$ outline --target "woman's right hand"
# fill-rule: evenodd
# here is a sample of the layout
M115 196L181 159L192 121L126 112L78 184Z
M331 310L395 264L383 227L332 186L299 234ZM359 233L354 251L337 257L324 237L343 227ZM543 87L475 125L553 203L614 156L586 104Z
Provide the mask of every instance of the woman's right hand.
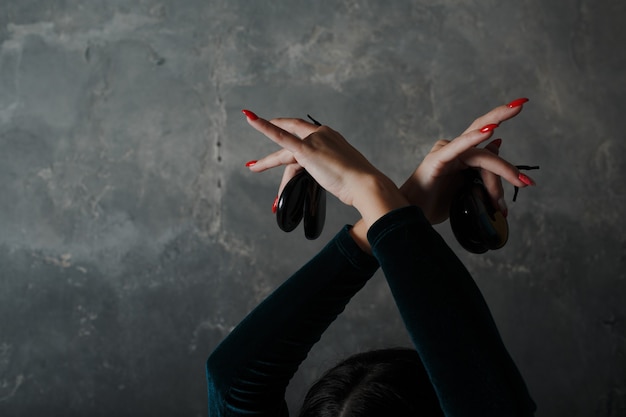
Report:
M535 184L531 178L522 173L511 163L498 156L501 139L496 139L483 148L475 147L490 138L494 131L502 122L512 118L521 112L523 104L529 100L522 98L498 107L478 118L458 137L452 141L442 140L436 142L430 152L399 189L410 204L420 207L430 224L437 224L446 220L449 215L450 205L454 196L463 182L463 170L470 168L479 169L485 186L494 206L506 217L507 209L503 196L502 177L516 187L524 187ZM357 222L351 230L351 235L364 251L370 252L367 236L367 226L361 222Z
M482 179L494 205L506 216L507 210L504 200L501 177L519 188L534 185L534 181L520 172L513 164L498 156L498 152L501 140L496 139L483 148L476 147L490 138L497 127L504 121L510 119L520 113L527 99L517 99L506 105L497 107L474 121L463 134L451 141L445 140L437 141L430 152L418 167L399 189L410 203L420 207L431 224L441 223L448 218L450 205L454 196L463 182L463 171L468 168L478 169L481 173Z

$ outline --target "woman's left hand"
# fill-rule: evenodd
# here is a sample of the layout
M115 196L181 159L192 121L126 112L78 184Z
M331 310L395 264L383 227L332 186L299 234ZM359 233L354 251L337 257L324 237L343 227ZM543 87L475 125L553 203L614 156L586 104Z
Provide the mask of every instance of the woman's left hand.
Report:
M301 119L289 118L276 118L268 121L263 119L255 119L256 115L244 109L244 114L248 115L248 121L254 128L267 136L281 136L288 137L289 135L298 140L305 138L317 131L321 127ZM292 152L288 151L285 147L259 160L250 161L247 165L252 172L262 172L280 166L284 166L283 176L278 189L278 195L280 195L286 184L299 172L304 169L295 158ZM273 142L278 142L272 138Z
M343 136L326 126L318 127L298 119L276 119L269 121L260 118L250 111L245 111L249 124L281 147L281 149L250 165L252 172L259 172L276 167L283 166L287 167L282 186L300 167L305 169L324 189L335 196L346 205L355 206L369 225L379 217L392 209L409 204L392 181L372 165L360 152L347 142Z

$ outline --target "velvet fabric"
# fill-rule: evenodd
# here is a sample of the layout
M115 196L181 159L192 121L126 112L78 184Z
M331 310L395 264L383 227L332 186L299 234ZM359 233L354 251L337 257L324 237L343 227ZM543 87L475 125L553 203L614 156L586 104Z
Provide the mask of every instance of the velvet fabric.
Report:
M381 266L403 320L438 397L442 409L447 417L490 416L532 416L535 407L518 370L502 342L487 305L469 273L457 257L426 220L418 207L410 206L387 213L369 229L368 236L374 257L360 250L349 234L350 227L346 226L312 259L286 281L244 319L212 353L206 363L210 417L243 416L288 416L288 411L284 398L287 385L313 346L350 300Z

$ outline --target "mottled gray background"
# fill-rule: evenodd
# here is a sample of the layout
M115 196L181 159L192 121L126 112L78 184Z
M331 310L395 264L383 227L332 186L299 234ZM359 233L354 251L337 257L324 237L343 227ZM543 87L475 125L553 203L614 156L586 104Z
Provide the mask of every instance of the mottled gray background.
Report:
M249 174L243 164L276 148L249 128L239 110L249 108L266 117L312 115L340 131L397 182L409 174L437 138L454 138L471 120L497 105L525 96L532 98L521 115L497 131L505 140L501 153L515 163L541 164L543 170L532 173L540 186L522 191L510 214L511 240L503 250L480 256L465 254L451 238L447 222L438 227L473 272L539 407L538 417L626 416L625 138L626 84L626 3L619 0L542 1L378 0L311 1L155 0L0 0L0 416L205 416L204 362L213 347L260 300L310 256L344 224L355 220L355 212L330 200L327 228L319 241L305 241L301 229L289 235L278 231L270 211L281 173ZM408 342L383 278L378 275L333 325L291 384L288 401L295 410L306 386L324 368L350 352Z

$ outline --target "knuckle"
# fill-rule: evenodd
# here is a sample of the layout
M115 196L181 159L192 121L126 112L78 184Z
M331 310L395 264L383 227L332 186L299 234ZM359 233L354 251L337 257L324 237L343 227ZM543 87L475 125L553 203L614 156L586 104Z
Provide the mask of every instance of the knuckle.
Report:
M484 123L486 116L487 115L482 115L484 116L477 117L472 123L472 125L482 125Z

